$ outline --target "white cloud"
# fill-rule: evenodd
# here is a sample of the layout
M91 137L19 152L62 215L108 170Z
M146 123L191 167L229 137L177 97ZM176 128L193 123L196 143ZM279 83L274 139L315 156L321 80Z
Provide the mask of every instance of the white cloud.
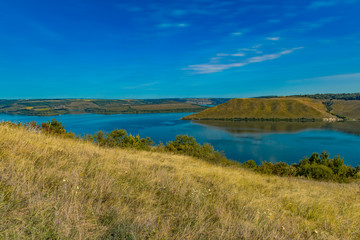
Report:
M244 33L240 32L234 32L232 33L231 34L231 35L236 36L240 36Z
M196 72L198 74L206 74L220 72L228 69L245 66L246 65L254 63L258 63L275 59L280 58L281 56L289 54L295 51L304 48L302 47L298 47L296 48L289 49L278 53L261 55L262 56L257 56L246 59L242 62L232 63L227 63L223 64L219 63L211 63L203 64L191 65L187 68L183 69L184 70L192 70ZM229 55L234 57L234 54ZM217 58L215 62L217 62Z
M231 55L231 56L238 57L246 56L245 55L245 53L239 52L240 53L232 54Z
M358 2L360 0L316 0L312 2L311 2L309 6L308 4L308 8L314 10L325 7L330 7L335 6L339 4L354 4Z
M188 26L188 24L186 23L164 23L157 25L159 29L160 28L183 28Z
M265 39L272 41L276 41L280 40L280 37L268 37Z
M231 55L229 54L220 53L216 55L219 57L223 57Z
M328 7L333 6L338 4L338 1L336 0L329 0L325 1L314 1L307 7L311 9L316 9L324 7Z
M193 70L197 72L199 74L207 74L211 73L220 72L224 70L236 67L240 67L246 65L246 63L233 63L229 64L207 64L191 65L186 69L184 70Z
M160 84L160 82L149 82L151 83L138 84L140 85L126 86L122 87L122 89L128 90L135 89L139 89L148 87Z
M302 49L304 47L297 47L299 48L288 49L290 50L285 50L281 52L273 54L267 54L260 56L250 58L246 61L249 63L256 63L271 60L276 59L284 55L290 54L296 50Z

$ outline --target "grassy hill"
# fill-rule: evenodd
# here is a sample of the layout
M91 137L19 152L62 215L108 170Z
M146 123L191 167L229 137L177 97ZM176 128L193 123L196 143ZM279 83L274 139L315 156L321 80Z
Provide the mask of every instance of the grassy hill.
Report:
M348 121L349 120L360 120L360 100L332 100L331 103L331 112L337 115L346 117Z
M262 175L235 166L223 167L185 156L160 153L99 147L93 143L53 136L16 127L0 125L0 239L360 239L360 182L345 184L313 181L297 178L286 178Z
M313 119L334 118L334 116L328 113L324 104L319 100L304 98L248 98L246 99L233 99L223 104L213 107L183 118L183 119L187 120L200 119L198 120L213 119L237 119L241 120L246 119L254 119L258 120L265 119Z

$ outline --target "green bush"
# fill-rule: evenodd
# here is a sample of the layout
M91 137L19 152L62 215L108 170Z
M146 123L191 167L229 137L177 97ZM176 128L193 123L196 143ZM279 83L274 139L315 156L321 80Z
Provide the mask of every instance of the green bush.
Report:
M329 180L333 178L334 174L332 170L328 167L320 164L315 164L308 164L300 165L298 168L297 176L303 176L311 178L318 179Z
M253 160L249 160L245 162L241 165L246 168L253 169L257 167L256 162Z
M214 150L213 146L206 143L202 145L196 142L195 138L187 135L179 135L175 137L175 141L170 141L165 145L165 150L169 152L178 153L199 158L211 162L219 164L230 165L237 164L229 160L225 157L223 153Z
M134 136L130 134L130 135L124 130L120 129L116 129L111 132L106 134L102 131L95 133L92 137L87 135L84 139L87 140L91 140L98 144L102 146L114 147L127 148L133 148L141 150L150 150L154 143L149 137L145 138L142 138L138 135Z
M305 158L298 164L293 164L297 169L297 176L303 176L318 179L332 180L340 182L348 181L350 179L359 177L360 168L358 167L354 168L344 165L344 161L339 155L334 157L333 159L329 159L329 153L324 151L319 157L319 153L313 153L309 159Z
M72 133L65 130L65 126L60 122L54 119L50 120L52 121L45 122L41 124L41 131L47 133L56 135L60 135L71 138L75 138L75 134Z
M318 153L313 153L310 158L305 158L297 164L289 165L286 163L281 162L279 163L264 162L258 166L256 165L255 161L251 160L246 162L241 166L248 168L254 169L254 170L263 174L267 174L283 176L301 176L314 179L321 180L329 180L339 182L346 182L360 177L360 166L353 168L349 166L344 165L344 161L340 156L336 156L332 159L329 158L329 153L324 151L320 156Z
M276 175L281 176L292 176L296 174L296 168L287 164L288 163L281 162L273 164L274 163L268 162L263 162L262 165L258 166L256 169L256 171L261 173L268 174Z

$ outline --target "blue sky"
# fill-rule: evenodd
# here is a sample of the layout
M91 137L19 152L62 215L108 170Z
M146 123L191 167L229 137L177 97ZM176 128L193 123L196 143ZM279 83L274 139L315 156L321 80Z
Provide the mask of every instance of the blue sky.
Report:
M179 97L247 97L267 95L281 95L336 92L360 92L360 0L222 0L183 0L179 1L157 0L135 0L131 1L99 0L28 1L13 0L0 2L0 98L156 98Z

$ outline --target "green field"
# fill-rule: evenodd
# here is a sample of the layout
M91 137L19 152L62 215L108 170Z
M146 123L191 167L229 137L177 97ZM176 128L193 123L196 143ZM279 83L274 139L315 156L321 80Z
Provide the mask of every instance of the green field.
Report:
M225 102L229 99L200 98L184 99L176 99L131 99L117 100L95 99L74 99L26 100L0 100L0 113L23 115L48 116L66 114L81 114L85 113L108 114L131 113L156 113L179 112L199 112L207 107L202 106L203 104L214 105Z

